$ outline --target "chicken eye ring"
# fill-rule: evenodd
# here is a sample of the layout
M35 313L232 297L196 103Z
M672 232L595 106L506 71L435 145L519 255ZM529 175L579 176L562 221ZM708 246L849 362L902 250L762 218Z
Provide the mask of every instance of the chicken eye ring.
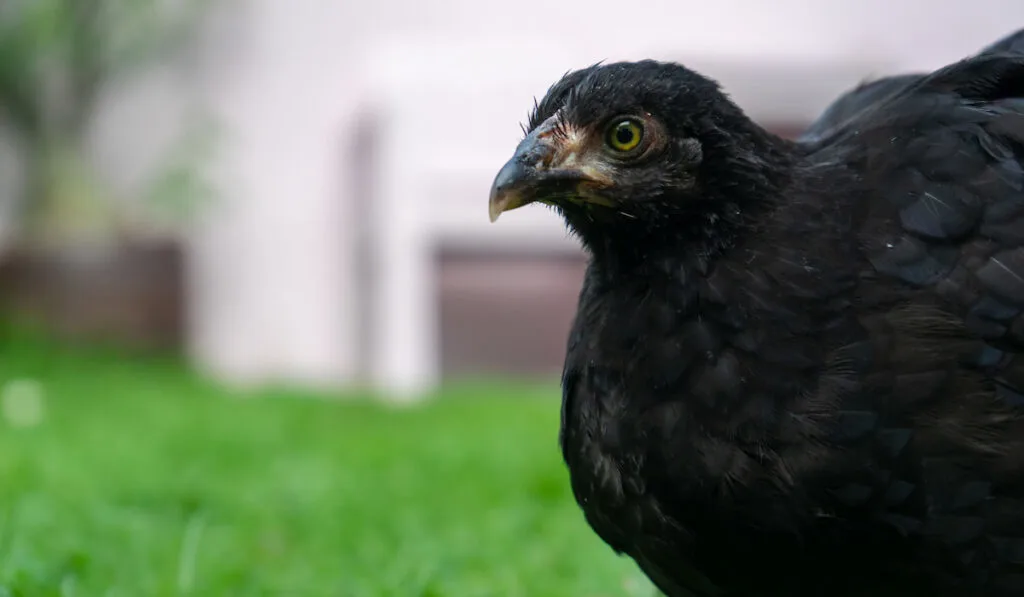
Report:
M644 128L641 122L632 118L621 118L615 120L608 128L606 134L606 142L609 147L615 151L621 153L628 153L639 147L644 137Z

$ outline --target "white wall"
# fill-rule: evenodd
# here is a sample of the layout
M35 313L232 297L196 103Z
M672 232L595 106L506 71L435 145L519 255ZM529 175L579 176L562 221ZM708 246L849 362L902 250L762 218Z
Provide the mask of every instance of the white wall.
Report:
M446 120L448 135L466 134L465 156L448 160L443 153L434 155L435 188L461 188L443 220L450 223L476 209L482 219L489 167L498 168L502 152L510 152L531 101L559 73L603 59L653 57L681 60L723 81L739 102L760 116L801 114L821 109L836 93L863 76L938 66L974 51L1024 23L1024 4L1018 0L935 1L847 0L825 2L738 0L640 0L625 4L614 0L504 0L374 0L224 0L185 61L116 92L95 141L100 159L128 182L173 130L185 107L204 104L220 119L224 134L213 174L222 198L193 235L190 340L196 361L226 379L255 382L274 377L328 385L355 379L359 354L357 293L353 292L353 201L344 156L356 111L394 96L433 96L435 118ZM514 94L499 84L517 43L544 74ZM461 94L478 102L491 101L464 78L469 71L492 82L497 103L486 135L460 118L467 112L479 121L487 112L458 101ZM475 160L465 185L458 184L460 159ZM529 50L539 39L557 49L547 58ZM491 68L485 61L501 52L506 66ZM453 55L449 43L464 64L459 68L444 65ZM401 172L379 172L384 183ZM488 54L486 39L501 48Z

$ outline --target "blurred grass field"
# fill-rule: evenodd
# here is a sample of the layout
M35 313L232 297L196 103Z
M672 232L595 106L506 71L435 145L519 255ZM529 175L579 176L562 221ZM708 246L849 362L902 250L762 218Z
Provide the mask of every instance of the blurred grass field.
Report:
M0 421L0 596L50 597L243 596L589 597L652 596L652 588L628 559L616 557L587 527L569 492L567 476L557 450L558 388L500 384L452 388L430 403L398 409L355 398L330 401L283 391L244 395L225 391L169 361L123 357L109 351L60 349L41 341L21 338L0 345L0 379L4 409ZM42 411L32 410L40 396Z

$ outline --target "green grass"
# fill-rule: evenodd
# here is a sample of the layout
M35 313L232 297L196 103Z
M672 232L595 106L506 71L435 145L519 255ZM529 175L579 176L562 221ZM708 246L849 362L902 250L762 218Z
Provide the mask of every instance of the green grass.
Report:
M569 494L567 476L557 451L557 388L495 385L450 390L438 400L401 410L357 399L327 400L282 391L246 396L229 393L169 362L55 348L24 341L0 348L0 386L7 386L8 404L20 378L40 382L46 408L39 424L18 426L0 416L0 596L294 596L543 597L652 596L652 589L629 560L617 557L590 531Z

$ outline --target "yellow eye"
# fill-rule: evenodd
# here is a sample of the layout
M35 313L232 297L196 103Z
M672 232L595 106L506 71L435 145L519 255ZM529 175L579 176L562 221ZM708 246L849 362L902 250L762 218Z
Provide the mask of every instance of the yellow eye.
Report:
M621 152L627 152L636 148L641 142L643 135L643 129L640 123L632 119L624 119L614 122L609 128L607 134L607 144L616 151Z

